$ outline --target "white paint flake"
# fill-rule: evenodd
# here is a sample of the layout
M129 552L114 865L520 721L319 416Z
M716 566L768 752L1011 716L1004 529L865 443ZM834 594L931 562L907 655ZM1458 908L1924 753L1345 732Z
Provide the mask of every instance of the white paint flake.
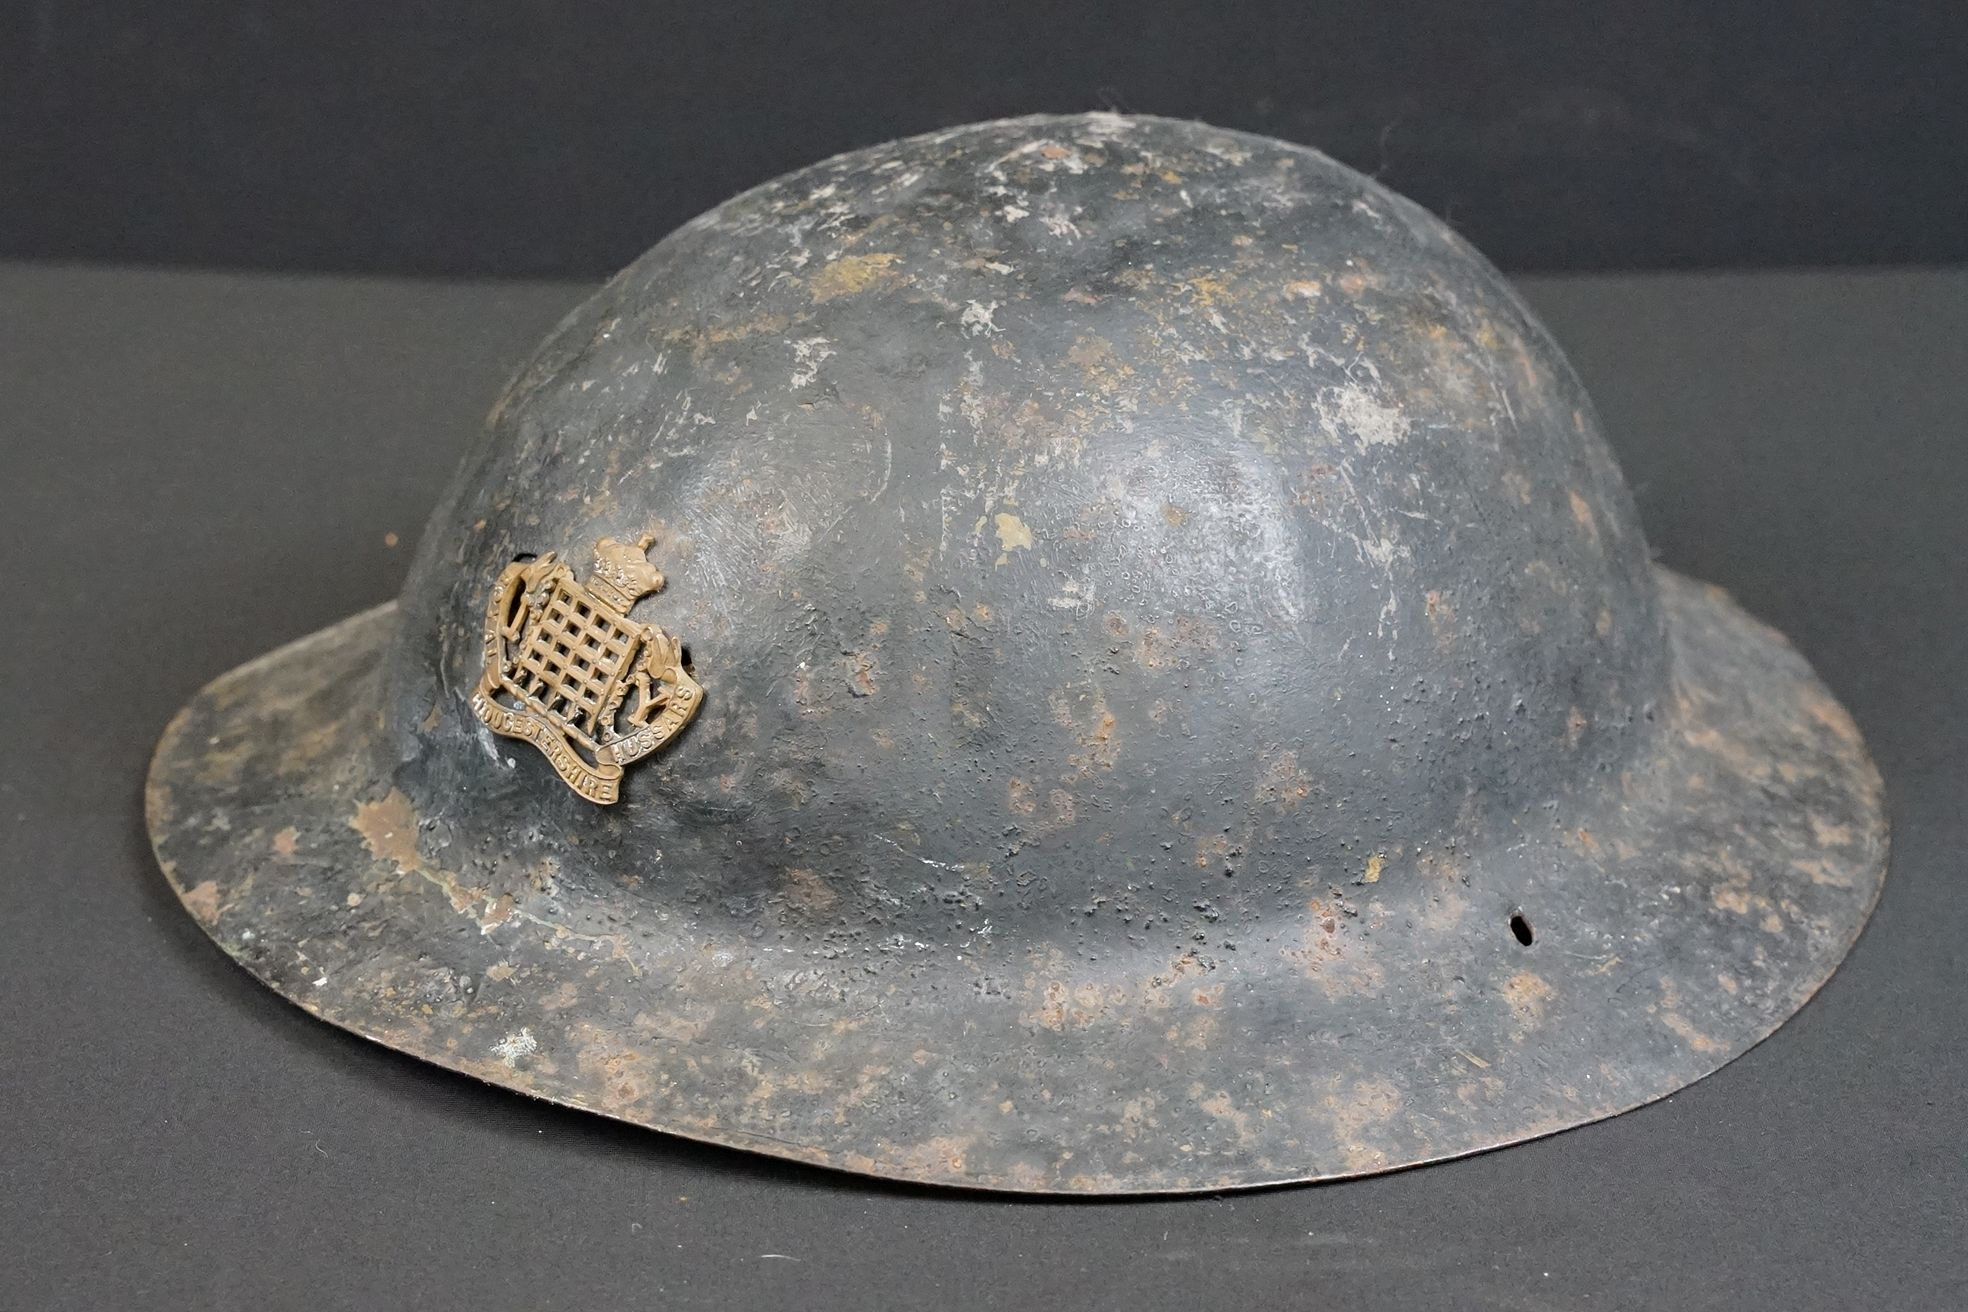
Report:
M795 367L789 379L790 385L795 388L807 387L816 380L820 364L835 354L830 341L822 336L796 340L791 344L795 360Z
M987 302L969 301L960 316L960 325L966 336L975 336L993 333L1000 331L994 320L994 314L999 305L997 301Z
M517 1031L509 1034L492 1047L492 1052L510 1068L516 1068L521 1060L537 1051L539 1045L529 1028L523 1027Z
M1352 433L1362 446L1396 445L1406 440L1412 431L1410 421L1397 408L1387 405L1365 387L1351 382L1332 390L1330 401L1331 412L1341 426Z

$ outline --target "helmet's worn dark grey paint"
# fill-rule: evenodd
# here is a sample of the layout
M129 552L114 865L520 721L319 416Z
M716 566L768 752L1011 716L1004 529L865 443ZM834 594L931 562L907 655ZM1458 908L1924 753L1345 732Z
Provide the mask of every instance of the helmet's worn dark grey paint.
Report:
M1766 1036L1822 983L1857 935L1884 877L1881 788L1850 720L1786 643L1718 593L1654 568L1587 399L1556 348L1496 272L1428 213L1311 150L1180 122L1087 115L984 124L856 152L750 191L674 233L567 320L514 385L430 526L403 598L218 680L166 732L151 779L156 848L183 900L231 955L310 1012L407 1052L535 1095L688 1136L887 1177L1031 1192L1180 1192L1349 1175L1467 1153L1608 1116L1686 1086ZM488 731L470 712L488 590L512 560L650 532L669 586L634 614L686 639L704 695L695 723L625 775L614 807L576 797L536 750Z

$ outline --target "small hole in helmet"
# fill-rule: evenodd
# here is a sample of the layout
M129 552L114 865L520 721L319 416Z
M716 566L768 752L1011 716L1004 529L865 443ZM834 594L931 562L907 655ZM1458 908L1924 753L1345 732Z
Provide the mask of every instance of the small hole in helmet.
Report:
M1509 919L1509 927L1513 936L1519 944L1526 947L1531 946L1534 941L1534 932L1527 918L1520 912L1514 912Z

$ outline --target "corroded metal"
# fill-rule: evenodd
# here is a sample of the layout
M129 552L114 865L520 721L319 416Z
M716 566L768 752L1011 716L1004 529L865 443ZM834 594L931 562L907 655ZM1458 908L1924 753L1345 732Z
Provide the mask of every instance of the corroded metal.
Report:
M150 825L163 866L192 914L249 971L322 1018L439 1064L548 1099L695 1138L883 1176L1022 1192L1201 1191L1357 1174L1479 1151L1611 1115L1685 1087L1768 1035L1824 981L1855 939L1882 884L1887 839L1879 783L1852 722L1792 649L1721 594L1656 568L1578 380L1502 279L1435 218L1311 150L1185 123L1098 115L983 124L854 153L752 190L677 231L566 321L516 381L432 522L402 599L235 671L205 690L165 733L150 778ZM593 807L532 753L507 754L470 708L486 659L487 588L518 558L654 530L692 584L662 601L717 684L690 729Z
M666 577L645 559L655 535L647 533L631 545L604 536L595 548L592 575L584 587L553 553L509 563L493 585L485 617L483 666L470 703L475 716L496 733L534 743L569 787L592 803L616 802L623 768L662 747L689 723L703 702L682 642L655 625L634 623L627 614L638 601L664 589Z

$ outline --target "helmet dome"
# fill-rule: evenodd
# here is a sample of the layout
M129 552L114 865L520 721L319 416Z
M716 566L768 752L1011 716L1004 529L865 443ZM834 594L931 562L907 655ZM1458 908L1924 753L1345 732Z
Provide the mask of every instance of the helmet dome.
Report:
M606 859L588 869L727 926L874 956L967 939L978 925L1079 950L1151 954L1257 936L1288 890L1383 873L1509 837L1518 820L1621 767L1666 688L1666 642L1635 513L1573 371L1498 274L1437 218L1314 151L1171 121L1092 117L985 125L855 152L746 193L674 233L566 321L498 407L487 442L426 534L394 660L394 715L411 759L434 761L432 788L502 789L546 802L535 822ZM685 636L709 696L680 744L627 778L621 804L603 811L543 786L550 763L443 710L471 689L483 656L484 582L512 560L651 532L671 586L636 611ZM1427 885L1393 880L1389 896L1421 895Z

